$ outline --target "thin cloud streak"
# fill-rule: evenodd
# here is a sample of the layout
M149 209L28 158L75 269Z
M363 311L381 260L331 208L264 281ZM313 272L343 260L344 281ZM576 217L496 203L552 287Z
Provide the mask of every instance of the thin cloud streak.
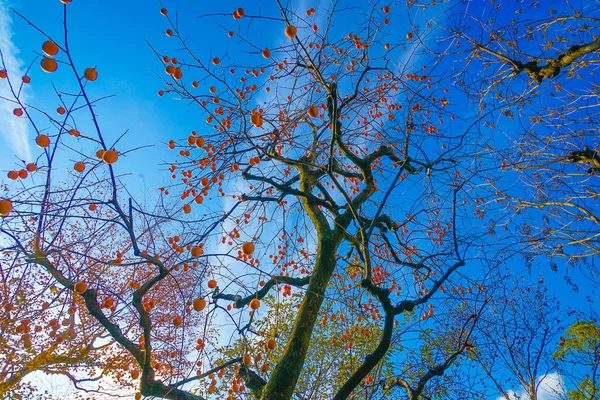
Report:
M4 121L0 126L0 137L3 142L8 145L19 158L26 160L31 160L32 158L28 139L29 135L29 125L27 119L23 117L18 118L13 115L13 111L16 105L3 99L0 103L0 121ZM1 0L0 1L0 50L2 54L4 65L11 79L13 85L20 85L20 78L23 74L23 63L18 57L19 52L12 40L12 32L11 27L12 21L8 6ZM0 96L8 98L12 98L13 96L6 81L0 83ZM21 102L26 103L26 94L24 90L21 93Z

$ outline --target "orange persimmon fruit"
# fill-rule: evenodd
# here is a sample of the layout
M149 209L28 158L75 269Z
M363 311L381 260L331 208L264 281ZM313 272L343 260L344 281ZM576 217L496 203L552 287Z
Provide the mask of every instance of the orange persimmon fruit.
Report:
M74 285L74 290L75 292L80 294L84 293L87 289L88 285L85 282L79 281Z
M296 36L297 32L297 28L296 27L292 25L288 25L285 29L285 34L288 38L292 39Z
M104 152L102 158L105 163L110 165L117 161L118 157L118 153L113 149L109 149Z
M50 142L50 141L49 137L43 134L41 134L36 137L36 144L41 148L45 148L49 146Z
M192 305L194 310L197 311L202 311L206 306L206 302L205 300L201 298L198 298L194 300Z
M1 201L0 199L0 217L5 217L9 215L12 210L12 204L10 200L6 199L2 199Z
M75 171L80 173L84 171L85 169L85 165L84 163L80 161L75 163L74 168Z
M94 81L97 79L98 75L96 69L92 68L86 68L84 72L84 78L88 80L89 81Z
M200 257L203 253L203 252L202 248L198 246L195 246L191 248L191 255L196 258Z
M56 71L58 67L57 61L51 58L43 58L40 63L42 70L48 73L51 73Z
M43 43L42 47L42 51L48 56L54 56L58 53L59 49L57 45L53 41L49 40Z
M247 255L251 255L254 251L255 250L255 246L253 243L249 242L245 242L242 246L242 252Z
M249 304L250 308L254 310L258 309L260 306L260 300L259 300L256 298L255 298L251 300Z

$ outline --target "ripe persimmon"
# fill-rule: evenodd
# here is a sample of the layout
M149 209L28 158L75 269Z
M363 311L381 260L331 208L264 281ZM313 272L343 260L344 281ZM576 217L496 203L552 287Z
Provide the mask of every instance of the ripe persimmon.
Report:
M253 243L249 242L245 242L242 246L242 252L247 255L251 255L254 251L255 250L255 246Z
M267 349L271 350L275 349L276 345L276 341L273 339L269 339L266 345Z
M217 281L213 279L212 279L207 282L207 284L208 288L212 289L216 288L217 284Z
M174 327L178 327L182 325L183 321L181 316L177 316L173 318L173 324L176 326Z
M178 80L182 78L182 72L181 68L177 67L176 67L173 74L173 78Z
M84 78L88 80L89 81L94 81L97 79L98 75L96 69L92 68L86 68L84 71Z
M13 110L13 114L18 117L21 117L23 114L23 110L20 108L16 108Z
M28 175L28 172L24 169L22 169L18 171L19 178L24 179L26 179Z
M292 39L296 36L297 32L297 28L296 27L292 25L288 25L285 29L285 34L288 38Z
M160 13L162 15L167 15L167 9L165 8L161 8Z
M262 55L265 59L269 59L271 57L271 53L269 49L267 48L266 48L262 51Z
M48 73L52 73L56 71L58 67L57 61L51 58L43 58L40 63L42 70Z
M183 212L187 214L191 213L191 205L189 204L185 204L183 207Z
M50 142L50 141L49 137L43 134L41 134L36 137L36 144L41 148L45 148L49 146Z
M26 166L27 171L32 172L33 172L37 171L37 165L34 163L28 163Z
M109 149L104 152L102 158L105 163L110 165L117 161L118 157L118 153L113 149Z
M194 310L197 311L202 311L206 306L206 301L202 298L198 298L194 300L192 304Z
M18 172L14 170L12 170L8 172L7 177L12 180L16 180L18 177Z
M84 293L87 289L87 287L88 287L86 283L81 281L78 281L74 286L74 290L75 292L80 294Z
M260 300L259 300L256 298L255 298L250 301L249 305L251 309L256 310L260 307Z
M215 65L218 65L220 63L220 59L217 57L216 57L212 59L212 63Z
M85 169L85 165L84 163L80 161L75 163L74 168L75 171L80 173L84 171Z
M57 108L57 113L60 115L64 115L66 112L65 108L61 106Z
M96 157L100 159L103 159L104 153L105 155L105 150L101 149L99 149L96 153Z
M314 118L318 116L319 112L318 108L315 106L313 105L309 107L307 111L308 115L312 118Z
M0 217L5 217L9 215L13 208L12 209L12 204L10 200L6 199L2 199L1 201L0 199Z
M53 41L49 40L44 42L42 46L42 50L46 55L50 56L54 56L58 53L59 49L57 45Z
M252 114L250 119L252 124L253 125L260 128L263 124L263 120L260 114Z
M74 137L78 137L80 136L80 132L78 130L74 129L70 129L68 133L70 133L68 134Z
M196 258L200 257L203 253L203 251L201 247L199 246L195 246L191 248L191 255Z
M22 82L25 84L29 84L31 82L31 78L28 76L26 75L22 77Z
M6 70L5 69L1 69L3 70L0 70L0 79L4 79L7 78L8 75Z

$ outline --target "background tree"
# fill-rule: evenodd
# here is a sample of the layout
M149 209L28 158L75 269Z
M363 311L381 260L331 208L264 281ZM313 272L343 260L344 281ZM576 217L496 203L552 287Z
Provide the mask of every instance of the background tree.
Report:
M467 62L455 71L454 78L457 84L478 108L485 119L482 130L490 146L499 155L498 166L506 179L495 179L490 186L491 192L506 200L506 209L496 222L509 225L523 239L525 259L530 262L534 256L542 255L551 259L550 266L555 269L567 262L567 267L579 266L587 278L598 284L598 269L592 258L598 255L599 223L594 206L598 193L598 134L597 79L595 75L600 47L600 40L595 34L600 16L598 4L585 1L551 2L524 1L517 3L498 2L494 7L473 8L454 18L449 29L454 38L453 43L459 54L468 56Z
M491 297L479 320L479 324L473 336L471 358L487 376L493 391L508 400L515 399L514 391L518 390L531 399L541 398L542 389L558 370L558 364L552 357L552 352L563 329L563 314L558 300L550 295L541 276L537 284L530 284L525 277L515 277L508 274L499 279L490 293ZM560 395L560 390L564 388L557 387L555 395Z
M576 388L568 391L568 398L575 400L596 398L600 392L600 329L594 320L588 321L578 321L567 328L564 337L561 337L560 346L552 356L561 362L561 368L564 372L563 374L573 383Z

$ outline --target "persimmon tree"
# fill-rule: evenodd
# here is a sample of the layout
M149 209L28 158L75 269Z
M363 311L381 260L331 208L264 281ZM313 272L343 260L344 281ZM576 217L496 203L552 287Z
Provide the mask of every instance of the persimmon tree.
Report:
M51 74L70 74L78 90L66 92L56 89L57 110L23 102L19 85L30 84L4 70L1 83L10 87L15 118L27 118L37 134L35 141L40 148L33 175L8 171L9 187L1 202L2 250L14 266L11 274L29 284L10 288L2 300L7 321L35 306L20 299L26 286L33 298L52 305L37 318L65 318L62 310L73 303L76 316L62 322L69 329L37 332L46 348L72 343L83 365L91 356L80 353L88 345L99 352L98 365L82 372L78 364L63 366L75 380L106 376L142 396L171 399L236 398L287 399L313 393L335 399L398 395L412 399L436 396L432 389L459 358L467 356L475 315L458 320L452 332L435 329L438 318L478 300L486 289L470 271L480 269L480 220L488 204L476 187L485 149L475 141L467 119L453 116L452 94L434 58L427 56L412 30L397 33L405 8L371 4L360 11L339 2L325 8L300 10L276 1L269 10L233 8L199 18L231 41L230 51L205 43L199 48L186 36L194 30L179 20L176 10L160 9L172 48L152 47L164 78L158 95L188 100L202 117L197 129L184 136L179 134L165 144L176 153L169 169L173 182L158 189L156 207L137 202L118 174L121 161L132 154L117 136L104 132L90 89L102 79L102 71L79 65L69 46L69 1L63 0L65 37L48 37L34 22L22 17L40 33L43 55L32 64ZM276 43L250 32L274 32ZM418 367L409 355L417 351L424 356ZM356 21L353 26L336 24L347 17ZM55 175L66 175L66 184L58 184ZM328 362L317 366L312 355Z
M508 224L526 243L524 254L528 260L537 255L549 256L553 268L567 260L567 266L579 265L582 272L597 284L599 271L595 265L586 261L598 255L599 223L594 204L598 194L598 177L600 162L597 131L598 121L597 82L596 73L600 40L596 33L600 16L598 4L585 1L571 1L563 3L524 1L517 3L498 2L492 7L463 10L462 18L454 19L455 23L446 25L454 41L455 53L469 56L463 68L456 68L455 83L478 107L485 120L483 128L498 156L497 166L505 177L491 183L491 192L506 200L507 208L499 222Z
M222 33L250 55L243 62L220 52L207 57L188 45L186 29L165 9L168 33L183 50L174 55L155 47L167 75L160 93L184 98L200 107L208 125L184 140L168 143L180 155L171 168L175 181L168 191L178 190L188 206L213 193L233 199L238 207L221 240L237 259L249 266L242 281L237 268L221 268L216 272L219 292L213 296L216 301L233 301L236 309L243 308L281 285L290 293L299 290L303 295L289 335L283 339L281 357L265 378L258 397L270 399L291 398L301 374L324 299L335 294L340 309L364 306L374 319L382 318L382 333L375 348L329 397L347 398L388 353L398 315L414 311L452 286L451 276L465 264L466 248L476 241L475 237L461 238L464 210L472 214L472 200L465 192L460 162L472 162L477 153L475 146L467 158L463 144L466 132L443 133L455 117L446 110L448 91L428 75L428 65L416 65L411 61L394 66L394 60L411 45L412 31L398 38L387 32L391 8L375 7L348 33L333 28L334 16L351 12L339 4L326 11L325 25L317 26L315 9L296 10L278 3L278 15L265 16L250 10L234 9L233 15L203 15L201 19L232 18ZM251 39L244 31L262 24L261 30L280 29L283 44L269 45ZM236 247L245 240L254 242L253 253ZM422 312L424 320L434 314L433 304ZM465 344L459 341L455 350L460 354Z
M541 398L541 388L550 375L558 372L558 363L553 359L552 354L562 332L564 315L559 302L549 294L542 277L537 283L531 284L524 276L518 277L508 275L499 281L495 287L488 303L481 315L479 324L472 337L472 348L470 352L470 358L488 378L493 394L499 393L503 399L515 399L513 391L518 390L530 399ZM560 395L563 388L557 387L555 395Z

